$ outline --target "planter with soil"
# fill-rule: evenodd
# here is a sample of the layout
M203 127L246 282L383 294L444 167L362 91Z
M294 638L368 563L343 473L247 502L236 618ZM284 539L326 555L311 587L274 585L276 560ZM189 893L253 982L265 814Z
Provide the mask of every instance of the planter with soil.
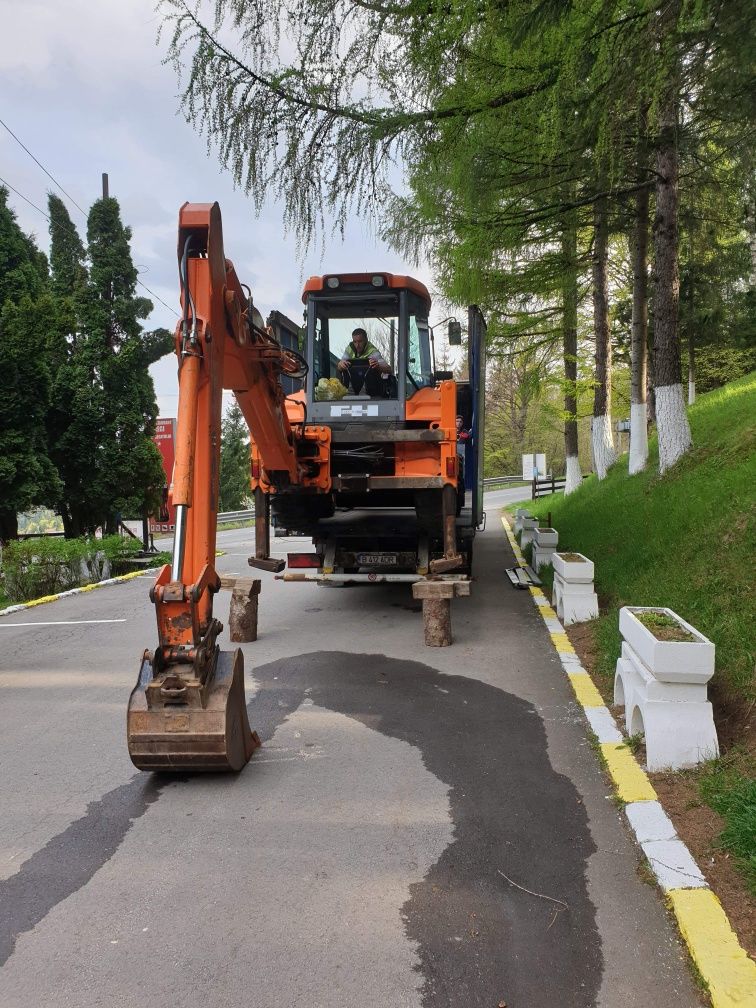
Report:
M695 684L706 684L714 673L715 645L698 631L670 609L659 607L621 607L619 625L621 635L655 678L661 682Z

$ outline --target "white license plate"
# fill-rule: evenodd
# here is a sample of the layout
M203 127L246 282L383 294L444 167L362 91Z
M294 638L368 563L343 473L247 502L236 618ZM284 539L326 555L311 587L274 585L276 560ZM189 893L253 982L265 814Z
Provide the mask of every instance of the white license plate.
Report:
M397 565L397 557L393 554L357 554L357 561L360 566L383 565Z

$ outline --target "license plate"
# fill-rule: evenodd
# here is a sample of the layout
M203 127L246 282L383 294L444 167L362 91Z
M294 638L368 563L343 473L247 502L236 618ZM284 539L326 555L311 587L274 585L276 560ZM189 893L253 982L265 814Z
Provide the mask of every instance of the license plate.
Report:
M364 553L357 555L357 561L359 566L390 565L397 565L397 556L394 554L372 554Z

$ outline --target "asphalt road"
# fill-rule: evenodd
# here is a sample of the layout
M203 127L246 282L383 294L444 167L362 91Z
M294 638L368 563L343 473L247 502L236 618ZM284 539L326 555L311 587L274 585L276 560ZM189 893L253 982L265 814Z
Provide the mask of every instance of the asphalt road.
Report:
M639 856L616 809L542 621L525 593L512 590L502 571L512 557L488 495L488 530L476 543L474 594L453 604L455 644L449 649L424 648L420 615L406 585L339 588L277 582L263 574L259 641L245 647L250 720L265 742L241 775L164 777L135 772L125 749L125 709L142 650L156 641L146 577L0 618L0 790L0 1004L5 1008L166 1008L224 1008L230 1006L333 1008L493 1008L502 1001L510 1008L691 1008L699 1004L681 949L658 894L638 875ZM221 532L220 571L248 573L249 530ZM278 539L277 550L307 547L303 541ZM218 616L227 618L228 592L217 600Z

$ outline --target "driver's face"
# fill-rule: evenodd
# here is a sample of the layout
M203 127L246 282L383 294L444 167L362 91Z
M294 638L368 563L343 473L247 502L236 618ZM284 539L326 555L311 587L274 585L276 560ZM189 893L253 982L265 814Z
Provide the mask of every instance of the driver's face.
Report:
M353 342L355 347L358 352L362 351L366 345L366 337L362 334L355 334L353 337Z

